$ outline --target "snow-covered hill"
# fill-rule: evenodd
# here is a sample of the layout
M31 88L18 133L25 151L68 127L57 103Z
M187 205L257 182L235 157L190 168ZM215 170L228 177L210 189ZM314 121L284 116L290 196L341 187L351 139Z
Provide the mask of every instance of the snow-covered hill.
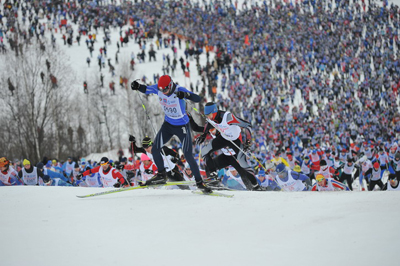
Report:
M196 195L189 191L153 189L131 191L85 199L80 199L74 196L97 192L101 189L62 187L2 187L0 195L0 211L2 219L0 234L1 265L8 266L70 266L93 265L97 266L154 265L195 266L200 265L261 266L265 265L284 266L302 265L351 266L357 265L370 266L398 266L396 253L400 242L400 233L397 229L400 222L399 202L400 192L342 192L324 193L302 192L292 193L270 192L224 192L228 194L234 194L234 198L224 198Z
M224 192L235 195L232 199L194 195L189 191L171 190L139 190L92 198L80 199L74 196L98 192L104 189L63 187L0 187L0 210L1 220L0 235L1 265L8 266L88 266L134 265L143 266L169 265L178 266L223 266L251 266L303 266L338 265L395 266L399 264L397 249L400 243L400 214L399 210L400 192L340 192L324 193L302 192L294 193L272 192ZM89 68L85 62L89 54L83 41L79 47L76 43L70 48L64 47L74 69L75 80L71 80L70 94L79 101L83 100L82 83L84 79L99 80L99 74L95 59ZM103 92L109 94L108 83L113 79L116 84L116 96L109 96L108 111L113 122L120 120L119 106L127 99L119 85L119 73L124 70L123 61L130 58L132 52L138 53L138 46L132 44L121 49L115 77L103 70L105 77ZM130 80L145 76L151 78L154 72L161 73L162 65L161 55L171 51L164 48L157 53L157 61L138 64ZM114 61L118 31L111 31L113 43L109 46L109 56ZM96 160L104 155L116 158L116 149L105 153L92 154L86 158ZM130 129L121 133L121 146L127 147L127 134L136 132ZM173 78L181 84L188 82L179 69ZM192 61L191 81L195 82L198 76ZM139 105L123 112L144 112ZM56 34L57 44L63 48L62 35ZM91 114L74 118L82 123ZM96 44L93 60L97 55L100 45ZM102 41L102 34L99 30L98 38ZM184 50L178 50L179 57ZM142 126L135 124L135 129Z

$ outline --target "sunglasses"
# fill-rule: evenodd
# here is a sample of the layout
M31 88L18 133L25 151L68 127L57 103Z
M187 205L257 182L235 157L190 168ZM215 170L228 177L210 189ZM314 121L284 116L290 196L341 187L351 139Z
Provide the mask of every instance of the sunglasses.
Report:
M103 163L100 163L101 166L107 165L109 163L107 162Z
M324 177L319 177L315 179L317 180L315 181L320 182L322 181L326 178Z
M164 88L160 87L159 88L160 91L164 93L168 92L172 87L173 83L172 79L171 82L166 86Z

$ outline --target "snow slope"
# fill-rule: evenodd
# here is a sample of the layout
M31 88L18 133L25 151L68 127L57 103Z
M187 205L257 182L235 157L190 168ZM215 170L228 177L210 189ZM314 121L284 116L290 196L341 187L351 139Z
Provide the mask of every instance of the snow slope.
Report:
M1 202L0 211L2 219L0 248L2 256L0 264L4 266L26 266L36 265L47 266L94 265L99 266L120 265L172 265L176 266L195 265L253 265L306 265L311 266L328 265L378 265L393 266L398 265L397 249L400 243L400 231L396 229L400 223L399 201L400 193L380 192L342 192L324 193L302 192L294 193L272 192L224 192L228 194L234 194L234 198L225 198L195 195L187 191L155 189L128 191L117 194L81 199L74 196L97 192L101 190L93 188L50 187L2 187L0 197Z

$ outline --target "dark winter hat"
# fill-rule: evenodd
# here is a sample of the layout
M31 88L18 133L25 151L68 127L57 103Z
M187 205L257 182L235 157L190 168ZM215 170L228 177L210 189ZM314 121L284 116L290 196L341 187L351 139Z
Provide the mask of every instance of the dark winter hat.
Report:
M284 172L286 168L285 164L281 163L278 165L277 165L276 169L276 173L279 173L277 174Z
M44 166L45 165L41 162L40 162L35 166L40 170L42 170Z
M172 78L168 75L164 75L160 77L158 81L158 87L160 91L164 92L172 88L173 83Z
M320 166L326 166L327 164L326 159L325 161L324 159L320 161Z
M206 104L204 110L204 114L206 115L210 115L209 114L218 112L218 110L216 104L213 102L209 102L207 103Z
M103 165L108 163L109 161L110 160L106 157L102 157L100 163L100 165Z
M400 158L400 153L398 153L400 152L396 153L395 158L397 160L399 160Z
M153 145L153 143L150 137L146 136L142 141L142 146L143 148L147 148Z

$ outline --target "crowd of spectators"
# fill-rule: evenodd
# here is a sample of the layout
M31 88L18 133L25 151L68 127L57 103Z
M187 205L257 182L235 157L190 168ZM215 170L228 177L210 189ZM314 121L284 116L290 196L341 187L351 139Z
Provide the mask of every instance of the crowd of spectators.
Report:
M345 150L349 153L352 146L360 148L365 142L377 149L383 145L387 152L399 139L400 130L399 99L398 95L400 67L399 51L400 43L398 36L400 17L398 6L384 1L363 0L281 1L182 1L152 1L5 1L0 18L0 45L3 52L9 48L17 54L22 51L19 47L35 38L40 42L45 30L55 32L62 27L65 33L64 39L68 45L84 36L88 49L92 47L98 31L104 31L104 48L112 43L108 36L111 27L120 29L120 39L114 43L119 49L129 42L138 43L142 49L142 59L146 44L155 42L157 50L163 45L170 46L175 55L176 49L184 49L185 59L195 58L199 79L191 89L204 96L204 102L215 101L221 109L227 109L253 123L254 139L251 149L261 159L266 161L290 149L332 149L339 158L339 151ZM207 64L201 65L199 55L207 54ZM73 26L63 24L67 18L78 30L74 33ZM21 22L29 24L28 31L19 26ZM190 68L180 59L184 73ZM47 23L38 23L41 18L47 19Z

